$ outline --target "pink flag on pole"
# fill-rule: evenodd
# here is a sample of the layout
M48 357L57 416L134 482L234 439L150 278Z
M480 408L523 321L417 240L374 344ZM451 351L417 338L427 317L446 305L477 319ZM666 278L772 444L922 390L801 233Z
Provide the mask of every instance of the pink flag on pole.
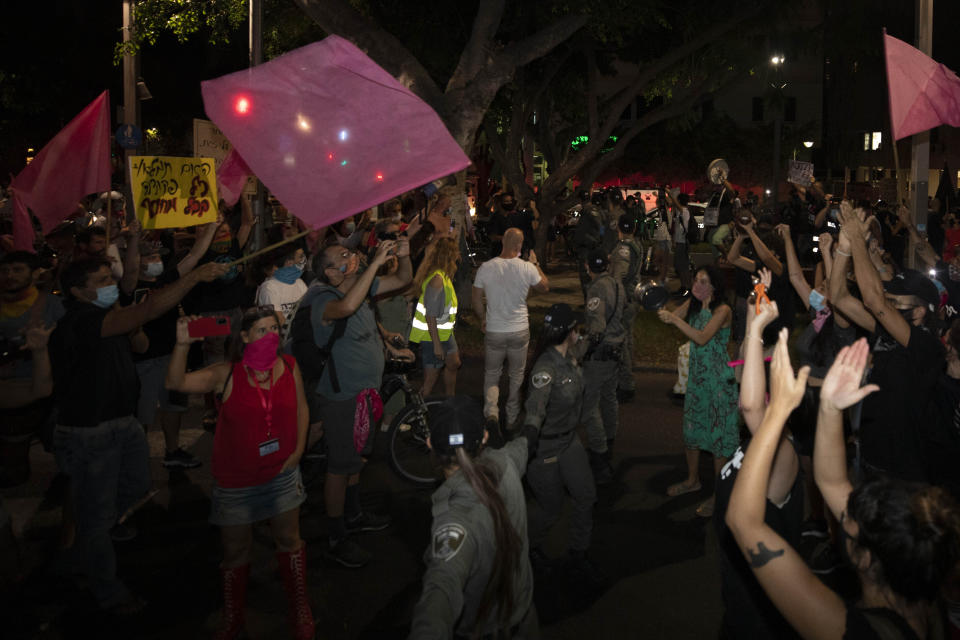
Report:
M14 191L14 232L17 249L32 250L34 234L27 209L27 206L38 219L44 232L50 231L74 210L79 199L91 193L109 190L111 173L110 152L110 127L109 94L105 90L57 134L14 179L11 185Z
M325 226L467 166L470 162L435 112L426 104L348 41L334 35L264 64L201 83L206 112L242 156L254 173L295 216L314 226Z
M218 196L225 201L227 207L235 206L240 197L249 177L253 173L235 148L232 148L217 171Z
M954 72L908 44L884 33L885 50L892 128L892 134L895 140L944 124L960 127L960 80Z

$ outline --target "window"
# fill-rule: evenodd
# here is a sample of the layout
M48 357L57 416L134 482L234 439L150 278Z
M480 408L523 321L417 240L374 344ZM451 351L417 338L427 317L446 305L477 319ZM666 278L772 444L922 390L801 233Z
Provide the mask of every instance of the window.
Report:
M786 97L784 107L784 122L796 122L796 108L797 106L796 97Z
M864 136L863 151L875 151L879 149L882 141L882 133L878 131L873 132L865 132Z
M762 97L754 97L752 100L752 120L755 122L763 121L764 117L764 106Z

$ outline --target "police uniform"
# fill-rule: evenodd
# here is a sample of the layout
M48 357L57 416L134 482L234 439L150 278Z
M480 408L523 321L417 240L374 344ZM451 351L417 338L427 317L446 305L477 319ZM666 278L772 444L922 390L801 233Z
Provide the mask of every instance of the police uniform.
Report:
M636 385L632 372L633 362L633 327L637 312L637 304L632 298L632 294L639 280L643 257L643 251L632 235L628 235L616 245L610 256L610 271L612 276L623 284L627 297L624 305L623 322L625 329L625 333L618 373L618 389L634 393Z
M582 410L582 420L587 432L591 463L596 473L597 482L608 481L610 470L610 456L608 446L616 436L618 424L618 403L616 393L618 371L625 334L623 319L623 309L626 302L626 293L621 282L608 273L603 273L592 282L587 290L586 311L587 343L584 367L585 385Z
M490 512L480 500L462 471L456 471L432 496L433 523L430 544L423 557L427 567L423 580L423 591L415 607L409 638L419 640L438 638L471 637L480 603L491 574L496 553L495 534ZM529 555L525 498L521 478L527 466L528 446L526 437L519 437L498 450L486 449L478 456L500 470L499 489L511 522L522 543L519 566L514 579L514 609L510 622L511 637L519 639L534 637L527 630L537 626L532 602L533 584ZM497 612L495 607L479 629L479 637L498 637Z
M602 219L604 227L604 231L601 245L601 249L608 255L612 252L618 241L617 227L619 218L625 213L622 207L616 206L611 207L609 206L603 210Z
M527 481L537 504L529 512L531 546L535 549L541 546L550 529L559 518L566 494L570 494L573 504L569 535L569 549L574 552L585 551L589 548L592 528L592 511L596 498L595 484L586 452L575 430L581 413L583 380L580 368L574 364L572 353L564 357L555 347L549 347L537 360L533 367L525 407L525 426L541 429L536 451L527 468Z
M592 203L587 203L582 207L574 237L578 260L578 274L580 278L582 288L585 294L590 281L585 265L590 252L600 247L605 231L602 214L598 206Z

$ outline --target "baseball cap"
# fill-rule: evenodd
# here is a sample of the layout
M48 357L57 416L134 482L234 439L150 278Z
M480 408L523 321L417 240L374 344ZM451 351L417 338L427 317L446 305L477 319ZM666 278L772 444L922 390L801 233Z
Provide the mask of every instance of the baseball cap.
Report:
M550 307L544 317L544 324L565 333L569 332L578 324L583 322L582 314L575 312L568 304L562 303L557 303Z
M606 271L609 261L608 257L602 250L594 249L588 254L587 261L588 268L594 273L601 273Z
M926 304L931 312L936 311L939 304L939 295L936 287L930 279L921 272L911 269L905 269L897 274L890 281L884 282L884 290L888 293L894 295L906 295L918 297Z
M618 220L618 229L624 233L631 234L635 232L636 226L636 218L628 214L622 214Z
M483 440L485 425L481 406L478 401L467 396L453 396L436 405L430 406L429 413L430 442L433 448L439 455L453 455L456 448L461 446L471 454L476 452Z

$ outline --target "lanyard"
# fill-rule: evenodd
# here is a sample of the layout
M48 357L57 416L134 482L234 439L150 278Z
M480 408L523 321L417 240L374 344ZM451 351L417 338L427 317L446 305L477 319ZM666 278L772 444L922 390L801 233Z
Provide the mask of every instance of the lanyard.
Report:
M271 366L270 383L266 399L258 381L249 368L245 367L250 374L250 377L254 383L253 385L257 392L261 405L265 412L265 421L267 425L267 437L271 437L272 423L272 399L274 387L273 368Z
M765 302L769 304L770 300L766 292L766 286L762 283L757 283L754 288L756 295L756 313L759 314L760 310L761 301Z

